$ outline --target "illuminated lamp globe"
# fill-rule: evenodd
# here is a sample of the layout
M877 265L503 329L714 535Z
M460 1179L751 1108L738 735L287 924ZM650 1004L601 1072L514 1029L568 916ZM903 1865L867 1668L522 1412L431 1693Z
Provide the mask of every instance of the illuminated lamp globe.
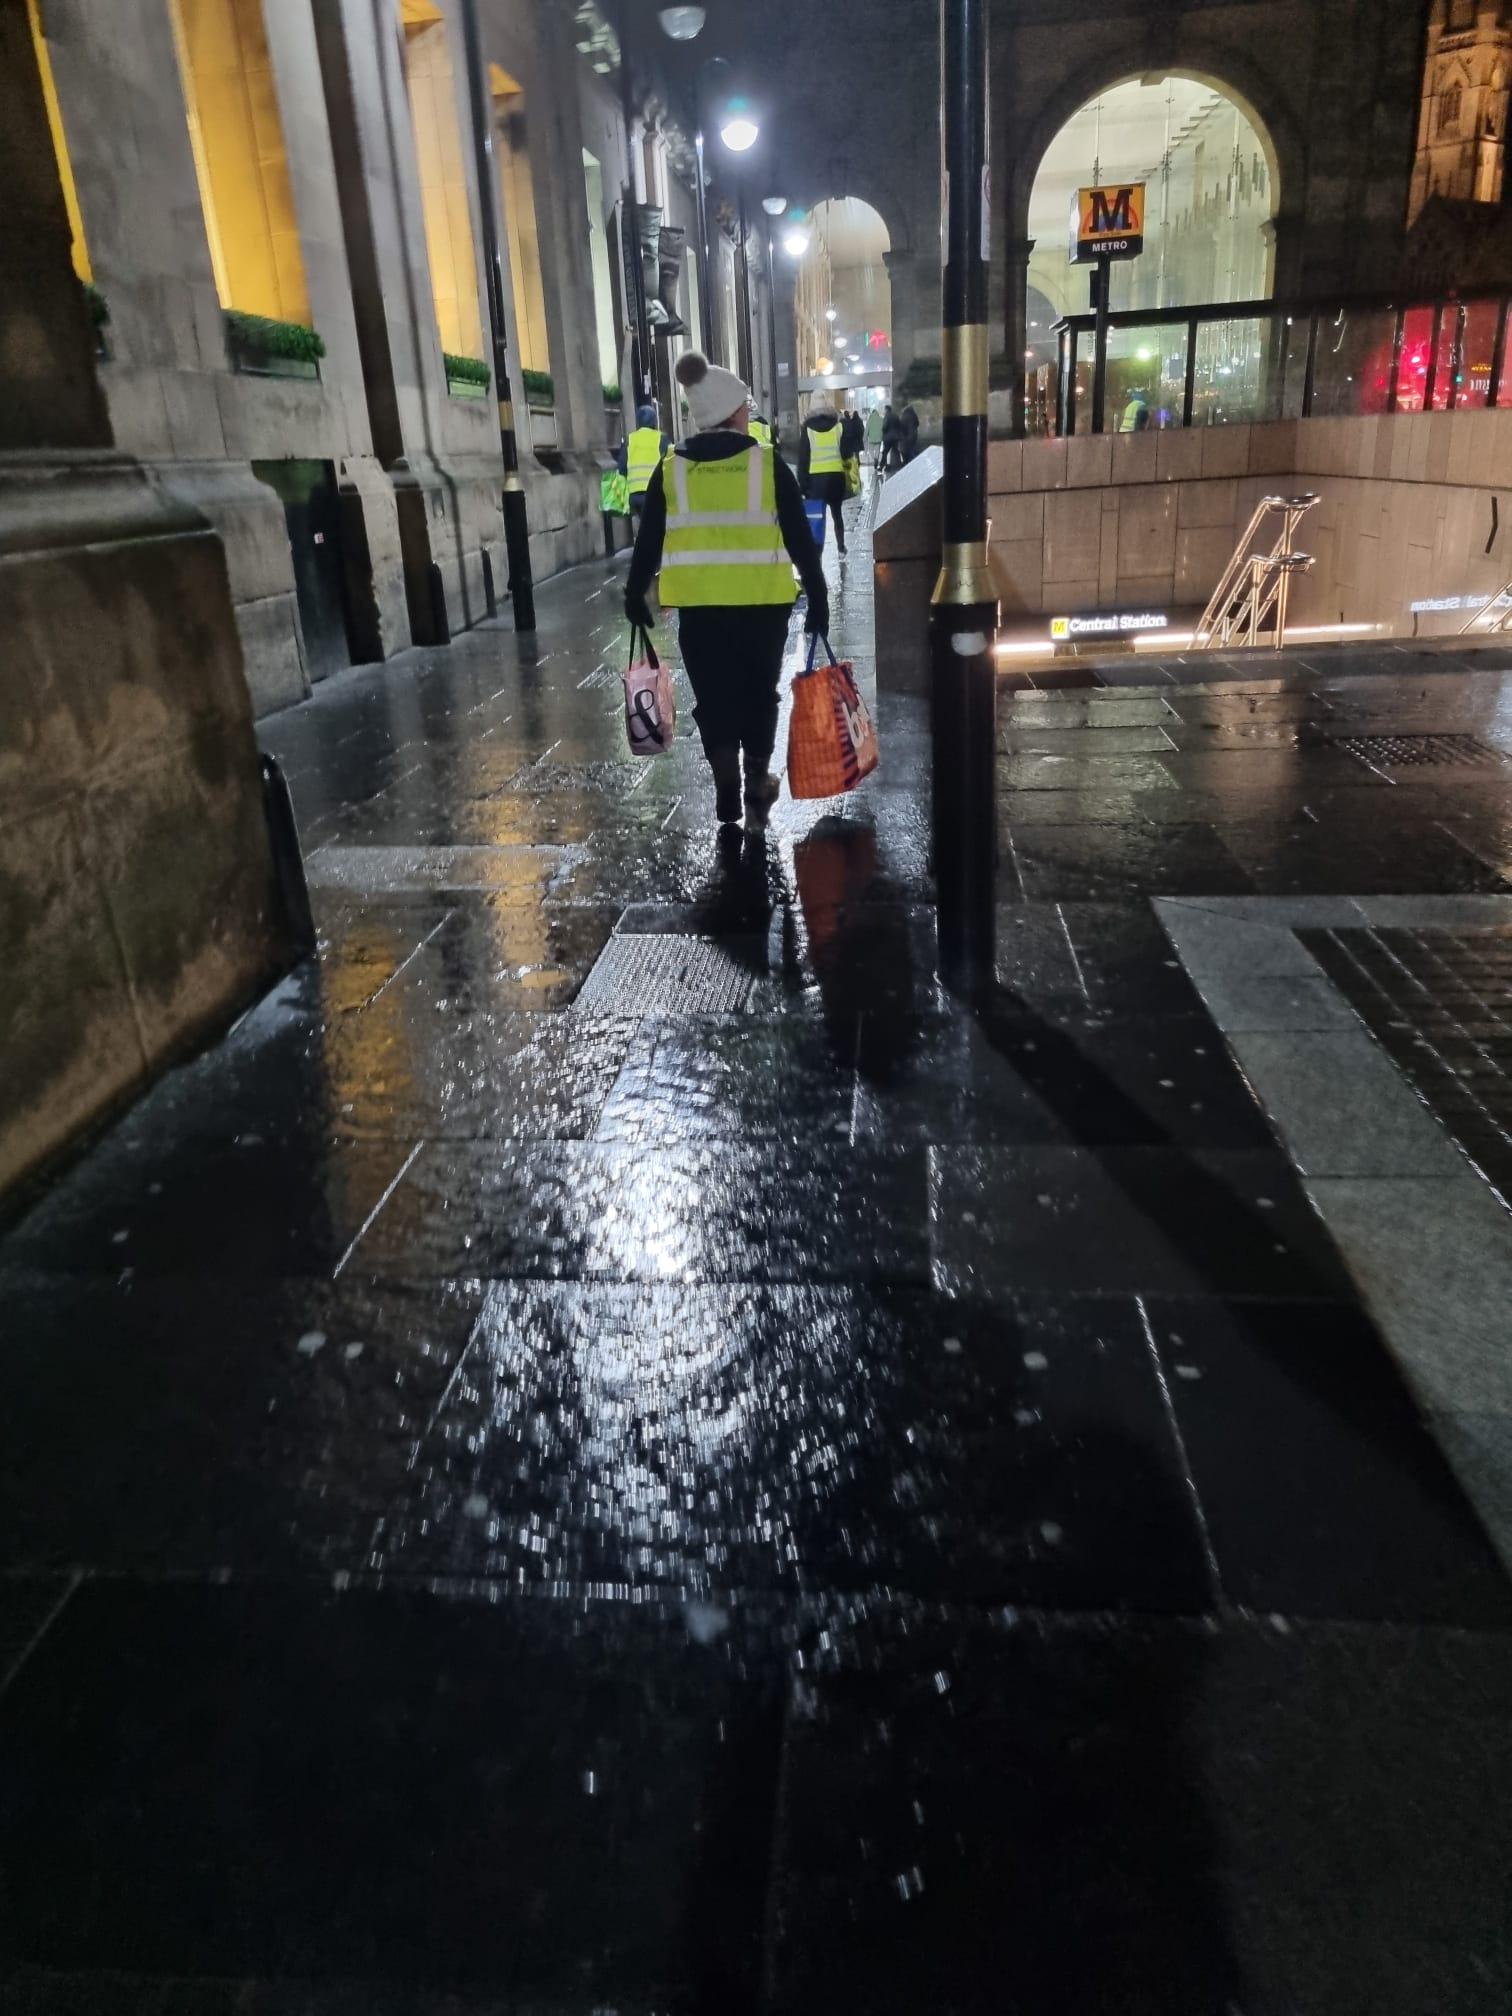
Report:
M807 252L810 242L810 233L804 228L793 228L786 232L783 241L784 250L792 257L801 258Z
M685 5L662 8L658 14L662 28L669 38L678 41L690 41L698 36L704 25L707 11L702 6Z
M838 318L838 311L832 306L825 309L825 317L830 323L834 323Z
M749 109L745 102L737 99L731 102L726 120L721 129L721 138L724 144L732 153L743 153L749 151L755 144L759 136L759 125L750 115Z
M787 198L780 194L769 194L762 199L763 210L769 215L774 217L781 216L787 208Z

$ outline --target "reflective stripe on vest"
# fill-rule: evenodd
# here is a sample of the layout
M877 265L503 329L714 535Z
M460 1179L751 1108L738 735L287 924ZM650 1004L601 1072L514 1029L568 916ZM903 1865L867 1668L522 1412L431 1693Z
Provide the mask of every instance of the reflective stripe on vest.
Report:
M659 593L662 604L668 607L790 605L796 597L794 578L777 520L774 460L772 452L752 442L749 448L717 461L695 462L672 451L662 461L667 517Z
M627 483L631 495L643 495L662 457L662 444L660 430L653 428L637 428L630 436L627 451Z
M771 426L765 420L758 417L751 417L748 423L748 431L752 439L764 446L771 447L773 438Z
M810 476L839 475L843 473L843 461L840 442L840 431L838 423L832 429L824 431L810 430L810 453L809 472Z

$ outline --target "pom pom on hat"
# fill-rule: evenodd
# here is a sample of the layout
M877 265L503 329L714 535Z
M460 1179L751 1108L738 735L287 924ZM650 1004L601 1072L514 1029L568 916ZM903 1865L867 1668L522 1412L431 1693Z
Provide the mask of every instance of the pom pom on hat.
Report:
M749 402L749 392L744 383L735 373L711 364L699 351L687 351L678 359L674 375L686 394L691 415L697 429L701 431L719 427Z

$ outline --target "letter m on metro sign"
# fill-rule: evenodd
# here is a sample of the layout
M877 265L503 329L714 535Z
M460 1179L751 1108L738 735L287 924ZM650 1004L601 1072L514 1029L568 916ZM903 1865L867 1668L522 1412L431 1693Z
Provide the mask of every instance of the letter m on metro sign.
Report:
M1071 263L1090 263L1100 258L1127 259L1142 253L1146 189L1143 183L1078 188L1071 211Z

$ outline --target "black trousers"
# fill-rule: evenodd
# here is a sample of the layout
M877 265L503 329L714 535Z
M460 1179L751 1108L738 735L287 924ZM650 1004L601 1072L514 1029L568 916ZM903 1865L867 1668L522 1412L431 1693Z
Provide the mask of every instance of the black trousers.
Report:
M767 772L775 744L779 705L779 682L791 610L791 605L687 608L679 613L679 646L696 702L694 714L706 756L738 748L744 753L747 780Z
M806 494L811 499L822 499L827 506L833 526L837 549L845 546L845 534L842 513L842 509L846 496L846 479L842 476L831 476L810 477Z

